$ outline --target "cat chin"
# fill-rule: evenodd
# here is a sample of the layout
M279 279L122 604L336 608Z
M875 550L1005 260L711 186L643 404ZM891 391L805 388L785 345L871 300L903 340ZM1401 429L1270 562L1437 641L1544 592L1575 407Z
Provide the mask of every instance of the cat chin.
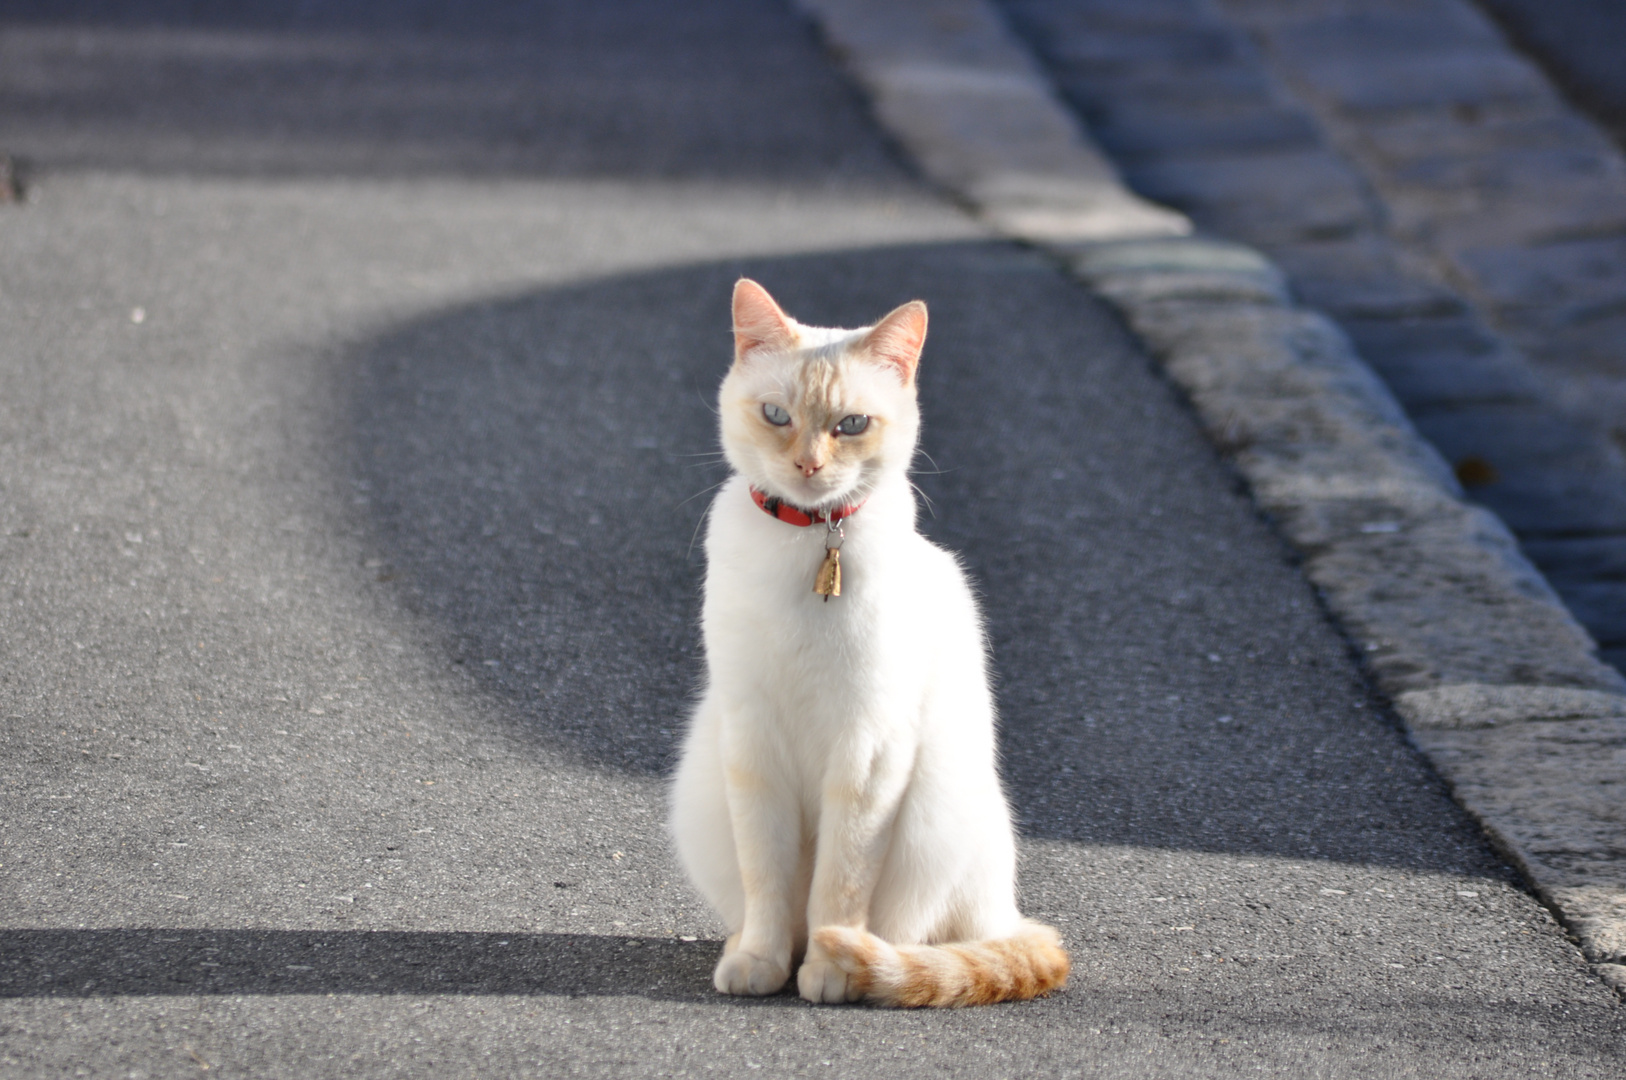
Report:
M785 482L761 479L753 481L753 486L770 496L776 497L800 509L826 511L840 506L862 501L865 494L850 485L832 489L824 485L811 485L801 481Z

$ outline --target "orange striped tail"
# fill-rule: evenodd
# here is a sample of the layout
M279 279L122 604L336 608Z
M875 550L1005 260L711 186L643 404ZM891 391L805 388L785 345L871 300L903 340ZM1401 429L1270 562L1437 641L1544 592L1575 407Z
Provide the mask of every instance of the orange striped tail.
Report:
M897 1007L957 1007L1035 998L1064 987L1071 965L1055 928L1026 919L1016 936L996 940L938 945L894 946L861 929L831 926L815 930L813 940L863 993L864 1000L877 1005Z

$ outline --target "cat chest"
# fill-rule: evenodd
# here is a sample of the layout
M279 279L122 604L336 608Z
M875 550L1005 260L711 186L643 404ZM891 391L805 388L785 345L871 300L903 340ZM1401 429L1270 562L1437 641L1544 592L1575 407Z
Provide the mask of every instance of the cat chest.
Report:
M707 632L708 663L712 687L736 704L759 716L773 716L790 730L840 730L858 716L914 714L930 676L930 658L911 646L917 638L868 605L853 603L838 613L821 609L787 611L760 604L742 606ZM850 598L832 599L830 607Z

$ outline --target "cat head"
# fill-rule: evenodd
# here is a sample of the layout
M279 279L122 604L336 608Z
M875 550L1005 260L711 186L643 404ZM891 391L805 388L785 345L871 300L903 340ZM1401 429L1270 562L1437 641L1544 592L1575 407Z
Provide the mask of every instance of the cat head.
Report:
M927 308L920 300L904 304L872 326L853 330L815 328L796 323L755 281L740 279L733 294L734 363L720 390L722 448L731 466L761 490L804 509L826 509L863 500L887 475L904 475L912 458L920 426L914 376L926 334Z

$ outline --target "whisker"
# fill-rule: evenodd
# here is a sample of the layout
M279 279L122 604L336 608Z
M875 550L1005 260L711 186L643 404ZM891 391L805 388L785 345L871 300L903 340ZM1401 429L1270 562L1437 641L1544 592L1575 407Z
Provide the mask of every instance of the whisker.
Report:
M690 502L699 497L717 489L727 483L726 479L703 489L699 491L678 503L675 508L680 508Z
M925 458L933 466L931 471L914 470L921 475L944 475L957 470L943 470L927 451L922 448L917 448L916 453Z
M697 539L702 524L707 520L711 508L709 504L705 511L699 517L691 534L691 538L686 553L685 561L687 562L692 558L693 548Z
M917 484L910 480L910 485L920 496L925 503L929 514L934 519L936 518L934 501Z

